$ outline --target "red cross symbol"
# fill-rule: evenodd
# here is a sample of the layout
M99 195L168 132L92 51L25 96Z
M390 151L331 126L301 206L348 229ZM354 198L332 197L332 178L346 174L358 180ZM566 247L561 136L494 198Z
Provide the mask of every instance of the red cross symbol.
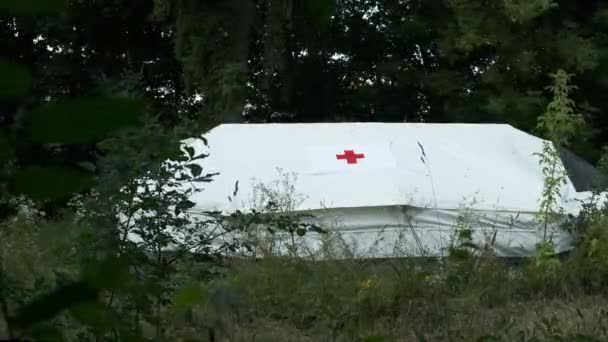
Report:
M352 150L344 150L344 154L337 154L336 157L339 160L346 160L348 165L349 164L357 164L357 159L363 158L366 156L363 154L357 154Z

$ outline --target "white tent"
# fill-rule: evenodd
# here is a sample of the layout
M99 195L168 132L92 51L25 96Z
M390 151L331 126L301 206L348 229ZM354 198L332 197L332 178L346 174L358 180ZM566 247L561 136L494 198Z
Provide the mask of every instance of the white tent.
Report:
M228 213L238 210L245 212L259 204L265 194L259 184L287 185L275 182L281 177L277 170L293 175L291 187L282 188L297 198L289 204L291 212L311 213L325 227L329 227L361 257L424 256L442 256L459 230L470 229L475 244L480 247L491 241L496 254L503 257L521 257L534 255L536 244L544 239L545 229L537 220L544 183L544 178L537 154L542 152L543 140L504 124L350 123L316 123L312 124L223 124L205 134L206 146L199 140L187 140L183 143L210 155L200 163L207 172L218 172L213 181L191 199L197 204L193 211L220 210ZM564 209L564 214L577 215L580 209L580 201L592 195L583 183L595 169L570 154L563 154L562 165L569 173L569 179L562 188L558 205ZM572 236L553 223L546 234L555 243L558 253L572 248ZM312 252L321 249L323 236L309 233L302 241ZM238 193L233 194L238 180Z

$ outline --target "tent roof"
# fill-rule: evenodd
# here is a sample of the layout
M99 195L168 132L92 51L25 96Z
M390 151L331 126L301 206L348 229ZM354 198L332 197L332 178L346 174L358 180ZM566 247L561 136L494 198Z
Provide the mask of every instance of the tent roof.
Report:
M256 184L272 185L284 194L292 190L305 197L292 208L298 210L406 205L447 209L457 209L463 205L476 209L534 212L538 210L544 180L538 157L533 155L542 151L543 140L504 124L363 123L319 123L301 124L288 123L284 124L223 124L206 133L207 147L200 140L188 139L184 143L210 155L200 163L207 172L219 172L214 181L204 185L205 190L192 199L200 210L247 210L260 200L263 193ZM579 197L572 182L568 181L562 192L562 200ZM282 179L278 169L298 177L290 183L294 189L277 182ZM232 195L238 180L237 196Z

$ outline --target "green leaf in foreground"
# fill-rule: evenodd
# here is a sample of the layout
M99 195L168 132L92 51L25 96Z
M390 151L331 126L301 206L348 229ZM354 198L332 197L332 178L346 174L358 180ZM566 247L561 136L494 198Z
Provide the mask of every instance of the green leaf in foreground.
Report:
M93 184L93 175L74 169L63 167L52 167L30 166L17 172L13 179L13 191L26 195L32 199L37 201L54 200L66 198L73 194L86 189Z
M90 98L82 98L68 101L51 103L42 106L32 111L29 116L29 131L31 139L37 143L60 143L65 144L94 143L116 130L137 125L142 114L144 106L140 101L123 98L113 98L94 97Z
M129 280L129 272L128 265L125 260L115 257L109 257L96 264L89 267L83 280L61 287L48 294L42 296L26 305L13 317L8 321L21 329L26 329L32 326L49 320L65 310L71 309L72 313L85 324L103 318L106 324L111 324L111 317L107 316L111 312L104 310L99 301L99 293L104 290L114 289L123 285ZM102 323L98 328L104 328Z
M179 290L175 296L172 301L172 305L171 309L174 313L181 312L194 305L201 303L205 300L206 297L199 283L193 283L186 286Z
M28 69L21 65L3 60L0 59L0 98L17 98L26 95L30 90L32 82L32 78Z
M310 0L305 2L305 7L306 13L312 24L318 27L322 27L330 20L331 16L335 13L337 4L335 0Z
M49 14L57 14L67 8L67 0L2 0L0 3L0 10L6 10L12 14L17 15L26 15Z
M130 280L129 265L126 259L119 257L109 257L95 264L88 268L85 277L91 286L102 289L107 290L117 289L126 284Z
M70 311L73 317L81 323L88 326L93 327L98 330L107 331L118 321L117 315L112 310L102 303L98 301L90 301L88 302L78 303L70 308Z
M36 324L51 319L61 312L74 305L85 302L97 300L98 292L85 282L80 282L61 287L50 293L42 296L21 308L15 317L9 319L11 325L13 325L21 329L25 329Z
M28 340L16 340L19 341L40 341L57 342L64 341L64 338L61 329L49 322L45 322L40 324L37 324L28 329L27 333Z
M14 154L14 150L8 135L5 131L0 130L0 160L8 158L11 158Z

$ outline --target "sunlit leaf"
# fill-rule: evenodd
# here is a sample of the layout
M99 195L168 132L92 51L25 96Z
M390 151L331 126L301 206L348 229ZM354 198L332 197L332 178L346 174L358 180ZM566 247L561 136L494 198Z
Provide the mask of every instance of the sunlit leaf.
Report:
M53 200L66 198L73 194L84 190L93 184L93 175L82 172L78 170L65 167L56 167L28 166L18 171L12 181L14 191L26 195L35 201Z
M58 13L67 8L67 0L2 0L0 3L0 10L6 10L13 14L19 15L53 14Z
M108 134L122 128L132 127L138 124L140 116L143 112L143 103L134 100L119 98L81 98L73 100L46 104L32 111L29 116L29 133L33 141L39 143L60 143L67 144L90 143L96 142L108 136Z

